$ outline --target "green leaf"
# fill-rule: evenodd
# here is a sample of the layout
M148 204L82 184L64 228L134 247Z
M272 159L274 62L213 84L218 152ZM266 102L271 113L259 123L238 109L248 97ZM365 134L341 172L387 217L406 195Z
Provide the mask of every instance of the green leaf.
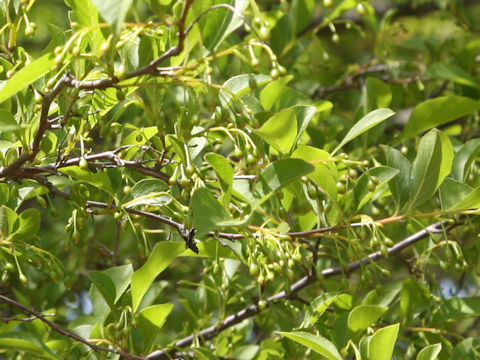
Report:
M403 137L410 137L424 131L449 122L476 111L480 110L480 102L470 98L458 96L445 96L425 101L416 106L412 112L403 132Z
M15 132L21 129L21 127L16 121L13 114L12 115L9 111L2 109L0 109L0 134L2 133L6 133Z
M0 348L5 349L12 349L12 351L24 351L40 358L55 359L61 359L56 355L45 345L36 337L33 334L25 332L16 331L14 332L6 332L0 333Z
M193 213L193 225L196 230L196 235L200 238L209 232L222 226L222 223L232 220L230 216L224 208L207 188L198 188L192 196L190 205Z
M98 12L91 0L65 0L66 4L72 9L70 16L71 20L77 22L80 26L80 28L87 28L88 32L87 36L89 40L91 50L92 49L98 49L103 41L104 41L104 37L98 25Z
M304 319L302 323L301 328L306 328L310 327L315 324L327 309L331 305L343 294L333 293L326 293L319 296L312 301L309 306L305 312Z
M354 332L366 329L368 327L379 319L388 309L388 307L386 307L375 305L359 305L350 311L348 318L348 328Z
M368 130L375 126L384 121L395 114L391 109L383 108L372 111L367 114L356 123L353 126L348 132L344 138L332 153L332 155L335 153L347 143L363 133Z
M144 318L157 328L161 329L163 326L174 305L170 303L163 304L159 304L150 306L143 309L138 314Z
M27 209L20 214L18 218L19 220L19 225L17 230L15 233L15 240L20 240L19 237L24 238L31 238L37 235L40 228L41 216L39 210L35 209Z
M321 355L330 360L341 360L342 357L337 349L330 341L323 337L304 332L276 332L279 334L292 340L304 346L305 346Z
M47 53L29 64L13 75L0 89L0 104L25 88L47 73L55 68L55 55L52 53Z
M295 112L291 107L280 111L267 120L260 129L253 131L260 137L277 150L282 153L288 153L293 145L297 135L297 121Z
M399 329L399 324L395 324L381 329L375 332L370 339L368 352L369 354L368 360L391 360Z
M201 27L201 34L203 38L203 43L206 48L212 52L216 50L223 40L235 30L242 25L243 20L240 16L244 11L248 3L246 0L237 0L233 2L232 6L235 12L230 9L222 8L218 8L211 11L200 21ZM205 10L206 4L217 5L215 4L225 3L225 1L216 1L208 2L204 1L201 8L199 10ZM197 16L200 16L200 12L197 10ZM232 1L227 1L227 4L232 3Z
M460 196L462 194L460 193L457 194L458 196L457 200L461 200L447 210L456 211L461 210L476 209L480 208L480 187L478 187L474 190L464 198L462 200Z
M392 93L389 85L380 80L373 77L368 77L366 80L366 108L368 112L374 109L383 108L389 107L392 99Z
M184 242L173 242L161 241L156 244L144 265L134 272L131 279L132 307L134 312L136 312L143 297L157 276L180 254L185 251L185 246Z
M299 142L302 135L317 112L317 106L307 106L299 105L291 107L296 111L297 125L297 134L293 145L294 147ZM327 104L321 104L323 106Z
M172 198L169 196L164 194L164 192L167 192L170 188L165 182L159 179L143 179L135 184L132 188L130 194L126 195L125 197L123 206L128 207L132 207L140 205L144 205L163 206L167 205L172 202ZM125 202L126 199L129 199L129 202Z
M429 345L423 348L418 354L416 358L416 360L433 360L437 359L438 355L441 351L442 347L441 343L439 343L435 344Z
M121 28L125 18L132 3L132 0L91 0L97 9L99 14L110 24L113 29L117 37L120 34Z
M455 155L454 160L453 158L452 174L455 179L459 181L465 181L468 175L472 165L477 155L480 151L480 139L476 138L478 139L473 139L465 143Z
M309 174L309 178L312 180L329 195L332 199L336 199L337 191L336 184L338 181L338 171L334 162L326 160L331 159L331 155L326 151L306 145L299 145L296 150L292 153L291 157L301 159L310 163L314 166L315 170Z
M355 186L353 194L354 195L354 199L358 211L368 202L378 194L383 187L400 172L399 170L384 166L380 166L374 168L368 169L358 180ZM370 191L368 187L368 183L369 179L374 176L377 177L379 181L374 191Z
M439 189L440 198L442 210L446 210L451 209L464 200L473 192L473 188L466 184L450 178L447 178L442 184ZM474 201L479 201L480 204L480 198ZM472 202L470 200L465 204ZM458 209L464 210L465 208Z
M220 102L222 107L226 107L230 105L235 99L238 99L252 90L249 85L251 78L254 78L258 86L262 86L272 79L269 76L261 74L242 74L233 77L227 80L223 85L219 93Z
M101 170L99 170L95 173L86 170L82 170L79 166L69 166L59 169L58 171L64 174L69 176L75 180L85 182L103 190L112 195L114 194L110 179L107 173Z
M389 183L389 187L393 197L399 209L408 201L409 186L411 167L410 163L407 158L403 156L401 152L397 150L387 146L382 146L384 152L386 157L387 164L388 166L399 170L399 172Z
M113 313L115 311L114 301L116 296L116 290L114 282L110 278L109 276L100 271L93 270L89 272L88 277L90 280L101 294L107 303Z
M480 88L480 83L470 74L460 67L456 65L452 64L440 63L436 63L428 68L425 74L426 76L434 78L447 80L455 82L459 84L473 87Z
M276 161L265 168L259 175L259 180L255 186L255 191L260 197L256 204L255 208L259 206L267 200L277 190L286 185L294 180L299 178L312 172L315 168L303 160L290 158L291 159L284 159Z
M113 283L115 287L115 292L114 303L116 304L120 298L126 290L130 284L131 278L134 272L131 264L124 265L110 268L102 272L104 275L108 276Z
M0 206L0 237L6 238L13 233L18 229L19 217L15 211L9 208L4 205Z
M220 186L224 194L223 201L225 207L227 207L230 201L231 194L233 185L233 181L234 171L228 161L222 156L218 154L213 153L209 153L205 155L206 159L210 164L215 172L217 177L219 181Z
M418 205L420 205L431 198L435 192L440 178L440 170L442 166L442 144L438 135L439 131L435 129L425 135L420 141L418 146L417 155L413 163L410 176L409 195L409 209L411 209Z
M260 93L260 102L265 110L270 110L273 105L277 99L277 98L287 83L293 79L293 75L289 75L278 79L274 81L269 82Z
M446 177L451 173L452 169L452 164L454 156L453 146L448 136L443 133L444 132L439 132L439 137L441 145L441 163L438 180L435 189L438 189Z
M476 297L467 297L463 298L455 297L454 297L442 302L438 313L436 316L442 321L454 320L457 319L474 318L480 316L480 298Z

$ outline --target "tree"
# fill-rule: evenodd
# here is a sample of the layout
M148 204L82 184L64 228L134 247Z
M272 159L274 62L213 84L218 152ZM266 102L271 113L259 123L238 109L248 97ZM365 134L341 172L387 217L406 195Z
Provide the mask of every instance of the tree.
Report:
M452 1L372 2L351 0L209 1L65 0L61 1L7 0L0 3L0 124L0 224L1 302L0 345L2 359L170 359L392 359L478 359L478 317L480 313L477 212L480 207L479 75L478 4Z

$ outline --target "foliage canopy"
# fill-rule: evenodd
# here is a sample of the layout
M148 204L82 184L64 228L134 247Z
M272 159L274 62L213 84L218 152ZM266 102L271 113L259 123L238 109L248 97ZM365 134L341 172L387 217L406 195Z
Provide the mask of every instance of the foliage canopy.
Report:
M478 222L480 203L480 132L479 26L480 6L471 1L429 1L291 0L268 1L224 0L68 0L64 1L7 0L0 2L0 304L0 357L6 359L40 358L51 359L320 359L480 359L477 320L480 313Z

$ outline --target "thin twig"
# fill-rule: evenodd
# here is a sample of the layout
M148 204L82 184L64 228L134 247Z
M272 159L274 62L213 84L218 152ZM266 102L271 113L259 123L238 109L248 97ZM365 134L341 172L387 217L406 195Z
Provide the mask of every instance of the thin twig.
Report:
M202 330L194 335L191 335L175 342L172 348L155 351L146 356L146 359L153 360L165 360L176 354L174 349L188 347L195 341L202 343L217 336L220 332L260 313L261 311L257 304L252 304L226 318L220 323ZM408 247L427 237L432 233L443 233L461 224L459 223L450 224L448 221L441 221L431 225L403 240L388 249L388 257L396 254ZM332 267L321 271L321 278L327 278L342 274L348 274L360 268L364 264L375 262L385 257L379 250L367 256L344 267ZM266 305L267 307L280 300L296 298L298 292L316 282L318 278L315 272L303 277L292 285L289 292L282 291L266 299Z
M60 334L66 336L84 344L91 348L92 350L104 352L117 354L125 358L135 360L141 360L145 358L128 353L118 349L110 348L105 347L94 344L90 342L84 338L68 330L63 328L47 319L45 315L27 307L24 305L10 298L0 294L0 300L18 309L24 313L28 314L40 320L50 327L51 329Z

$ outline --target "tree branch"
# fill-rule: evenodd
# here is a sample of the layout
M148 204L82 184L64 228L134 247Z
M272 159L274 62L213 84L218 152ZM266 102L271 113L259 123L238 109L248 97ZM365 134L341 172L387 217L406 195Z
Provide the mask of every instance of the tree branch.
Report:
M146 359L153 360L166 360L175 355L175 348L184 348L190 346L195 341L204 342L217 336L220 332L262 312L256 304L252 304L226 318L220 323L201 330L198 334L188 336L174 343L173 347L169 349L159 350L153 352L146 356ZM451 224L447 221L441 221L431 225L403 240L388 249L388 257L392 256L413 245L419 241L427 237L432 233L442 233L460 225L460 223L455 223ZM321 278L327 278L342 274L349 274L357 269L361 268L362 264L367 264L378 261L383 258L386 258L379 250L361 259L351 263L345 267L332 267L321 271ZM292 285L289 292L282 291L269 297L266 301L267 307L280 300L296 298L297 293L317 281L317 275L314 273L303 277Z
M80 336L72 332L61 327L47 319L46 316L50 315L45 315L33 310L14 300L10 298L0 294L0 300L18 309L24 313L28 314L39 320L43 322L53 330L58 333L65 336L82 343L86 345L94 351L98 351L112 353L117 354L127 359L136 360L141 360L145 358L128 353L118 349L104 347L92 343Z

